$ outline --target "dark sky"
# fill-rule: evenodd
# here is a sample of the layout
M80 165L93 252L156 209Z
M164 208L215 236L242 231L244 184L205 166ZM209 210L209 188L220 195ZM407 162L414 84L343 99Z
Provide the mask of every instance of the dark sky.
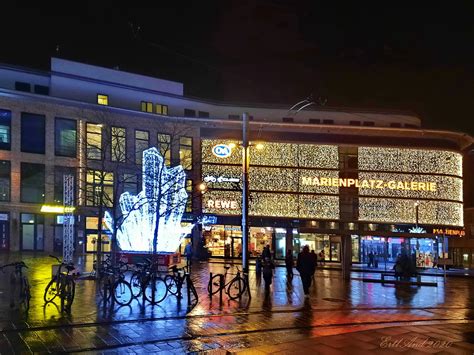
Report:
M81 2L82 8L33 8L19 7L3 10L0 25L2 36L1 62L49 69L49 58L53 56L145 74L184 82L186 95L229 101L250 102L273 102L291 105L309 95L327 98L327 106L336 106L408 109L423 117L424 127L456 130L474 134L474 121L471 116L474 82L474 6L473 1L428 2L407 6L394 2L371 2L351 1L339 6L332 1L260 1L226 0L222 1L173 1L147 8L121 8L106 2Z

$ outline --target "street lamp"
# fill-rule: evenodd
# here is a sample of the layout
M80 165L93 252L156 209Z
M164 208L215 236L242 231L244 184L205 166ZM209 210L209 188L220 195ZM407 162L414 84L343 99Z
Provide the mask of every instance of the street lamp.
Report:
M248 218L249 192L249 180L248 176L249 166L249 140L248 113L243 113L242 118L243 123L242 128L242 152L243 156L242 163L242 217L241 225L242 229L242 257L243 273L248 275L249 269L249 252L248 248L249 234Z

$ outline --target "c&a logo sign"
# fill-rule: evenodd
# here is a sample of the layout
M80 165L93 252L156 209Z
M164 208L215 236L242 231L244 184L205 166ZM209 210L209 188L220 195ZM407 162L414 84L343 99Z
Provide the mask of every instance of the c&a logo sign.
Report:
M226 158L230 156L232 152L232 150L228 145L222 144L217 144L219 145L215 145L212 149L212 153L217 157L222 158Z

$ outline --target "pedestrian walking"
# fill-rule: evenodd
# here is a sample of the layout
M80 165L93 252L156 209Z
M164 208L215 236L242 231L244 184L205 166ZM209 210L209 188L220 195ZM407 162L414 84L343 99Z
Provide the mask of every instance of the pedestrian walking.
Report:
M262 269L262 258L259 254L256 259L256 273L257 281L259 281L261 277Z
M269 245L266 245L263 250L262 255L263 260L265 260L266 257L267 259L267 257L271 259L272 257L270 247Z
M378 268L378 257L377 253L374 253L373 257L374 267L377 268Z
M293 258L292 251L291 249L288 249L287 252L285 259L285 264L287 272L287 277L292 278L293 276L293 270L294 262Z
M317 260L317 256L314 250L311 250L311 254L310 252L312 259L313 257L314 269L313 274L311 275L314 280L315 270L316 272Z
M320 261L320 266L323 266L325 261L325 255L324 250L321 250L318 256L318 257Z
M265 290L269 292L270 286L272 283L273 275L273 271L275 267L274 263L273 262L270 257L265 257L263 261L262 268L262 273L265 284Z
M184 254L186 258L186 267L188 271L189 273L192 261L192 257L193 255L191 242L189 242L186 246L184 250Z
M369 268L373 266L374 256L372 251L370 251L368 255L368 266Z
M314 263L314 259L311 255L309 251L309 246L305 245L302 251L298 254L297 263L296 267L300 274L302 280L303 288L305 295L305 297L309 297L309 289L311 285L312 278L312 274L313 274L316 266Z

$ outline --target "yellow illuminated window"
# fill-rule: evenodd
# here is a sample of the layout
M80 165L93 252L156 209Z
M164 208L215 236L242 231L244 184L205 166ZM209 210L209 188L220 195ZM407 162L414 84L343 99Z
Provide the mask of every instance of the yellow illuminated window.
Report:
M108 95L101 94L97 94L97 103L100 105L108 105Z
M159 114L164 115L168 115L168 107L167 105L157 104L156 105L156 113Z
M102 157L102 124L88 123L86 125L86 154L88 159L100 160Z
M192 170L192 138L188 137L180 137L179 153L180 157L180 163L186 171L187 170Z
M152 113L153 111L153 103L151 102L142 101L141 104L141 111L146 112Z
M160 153L165 159L165 164L168 166L172 165L171 164L171 136L167 134L158 133L157 140L158 144L158 148L160 152Z

